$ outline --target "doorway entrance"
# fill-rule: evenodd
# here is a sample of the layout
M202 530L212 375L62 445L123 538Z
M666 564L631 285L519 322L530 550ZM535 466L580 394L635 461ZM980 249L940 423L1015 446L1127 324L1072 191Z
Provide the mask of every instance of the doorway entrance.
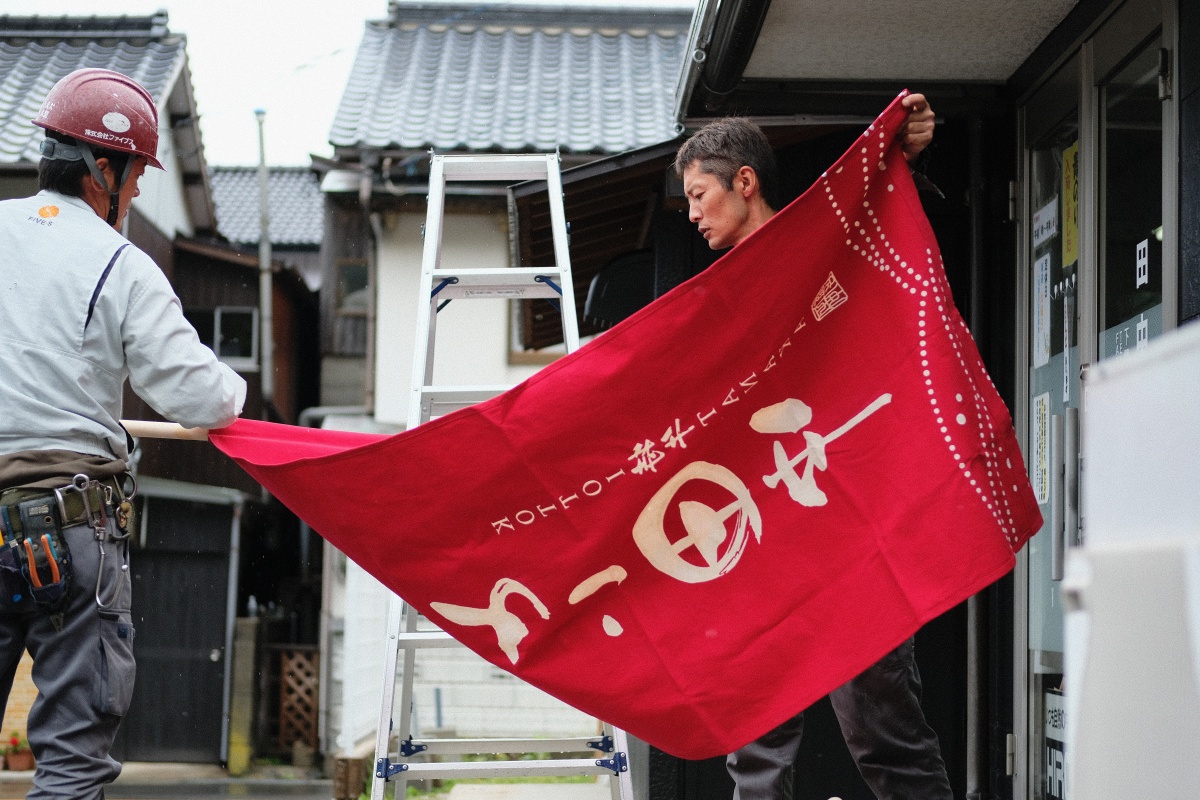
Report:
M1079 424L1088 365L1144 346L1176 323L1173 192L1163 183L1175 156L1175 110L1170 83L1175 40L1171 0L1129 0L1112 8L1111 15L1021 106L1024 165L1024 279L1021 284L1026 300L1025 393L1029 471L1046 523L1024 552L1019 566L1016 618L1024 623L1024 636L1017 636L1017 776L1013 795L1034 800L1065 800L1071 795L1066 776L1070 755L1066 750L1070 686L1064 682L1064 612L1060 589L1066 552L1086 538L1086 525L1079 512Z

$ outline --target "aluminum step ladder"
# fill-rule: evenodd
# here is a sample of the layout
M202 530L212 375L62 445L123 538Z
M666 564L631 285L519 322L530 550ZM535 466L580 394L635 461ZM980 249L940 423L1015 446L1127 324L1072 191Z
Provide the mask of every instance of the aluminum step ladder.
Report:
M558 154L480 155L433 155L431 159L427 215L425 226L408 425L409 429L452 411L498 395L511 386L483 385L433 385L437 312L450 300L547 298L560 303L565 349L572 353L579 345ZM384 675L371 796L372 800L383 800L388 784L395 786L395 798L404 798L409 781L442 778L608 775L613 800L632 800L625 733L606 724L597 736L560 739L412 739L413 676L417 649L436 647L462 647L392 593L389 602ZM510 183L545 179L549 198L555 258L554 267L470 269L443 269L441 263L446 184L450 182ZM534 753L572 754L598 750L604 757L430 762L408 760L417 755L521 754ZM398 654L403 653L398 721L394 718Z

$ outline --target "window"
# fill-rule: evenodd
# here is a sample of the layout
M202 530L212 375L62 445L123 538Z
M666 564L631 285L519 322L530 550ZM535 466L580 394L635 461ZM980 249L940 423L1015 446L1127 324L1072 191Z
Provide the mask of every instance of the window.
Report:
M259 334L258 309L251 307L219 307L209 310L185 310L185 317L195 328L201 341L215 351L220 360L239 371L254 371L258 369L258 340Z
M368 268L365 261L357 260L343 260L338 263L338 313L343 314L365 316L367 312Z
M367 321L369 294L370 290L368 266L366 261L361 259L339 259L336 263L336 298L334 332L334 348L336 353L343 355L361 355L366 353Z

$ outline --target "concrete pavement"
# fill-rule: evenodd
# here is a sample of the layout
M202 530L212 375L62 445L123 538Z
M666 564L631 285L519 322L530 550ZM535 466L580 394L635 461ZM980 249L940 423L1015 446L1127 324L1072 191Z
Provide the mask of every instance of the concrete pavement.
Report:
M290 798L294 800L331 800L333 781L313 777L304 771L285 767L257 769L250 777L234 778L216 764L126 763L120 777L105 791L108 800L181 800L187 798L238 798L242 800L271 800L275 798ZM601 776L596 783L568 784L457 784L446 794L437 796L446 800L611 800L608 777ZM33 772L0 771L0 800L20 800L30 788Z
M611 794L607 778L602 776L596 783L570 784L456 784L449 792L446 800L611 800Z
M312 778L301 770L286 768L258 772L247 778L232 778L219 766L210 764L126 763L117 781L105 790L108 800L174 800L182 798L211 798L236 797L242 800L269 800L273 798L291 798L295 800L330 800L332 793L332 780ZM31 785L33 772L0 771L0 800L17 800L24 797Z

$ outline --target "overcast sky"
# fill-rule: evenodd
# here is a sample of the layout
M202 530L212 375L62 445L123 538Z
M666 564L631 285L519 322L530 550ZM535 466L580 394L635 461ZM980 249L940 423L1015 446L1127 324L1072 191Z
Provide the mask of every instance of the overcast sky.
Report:
M210 165L256 164L259 156L255 108L266 109L266 149L268 162L274 165L308 165L309 154L332 155L327 136L366 21L387 18L387 0L55 0L50 5L36 6L25 0L0 0L0 14L147 15L166 7L171 31L186 34L189 60L207 158ZM691 7L695 0L552 0L551 5L626 6L644 5Z

